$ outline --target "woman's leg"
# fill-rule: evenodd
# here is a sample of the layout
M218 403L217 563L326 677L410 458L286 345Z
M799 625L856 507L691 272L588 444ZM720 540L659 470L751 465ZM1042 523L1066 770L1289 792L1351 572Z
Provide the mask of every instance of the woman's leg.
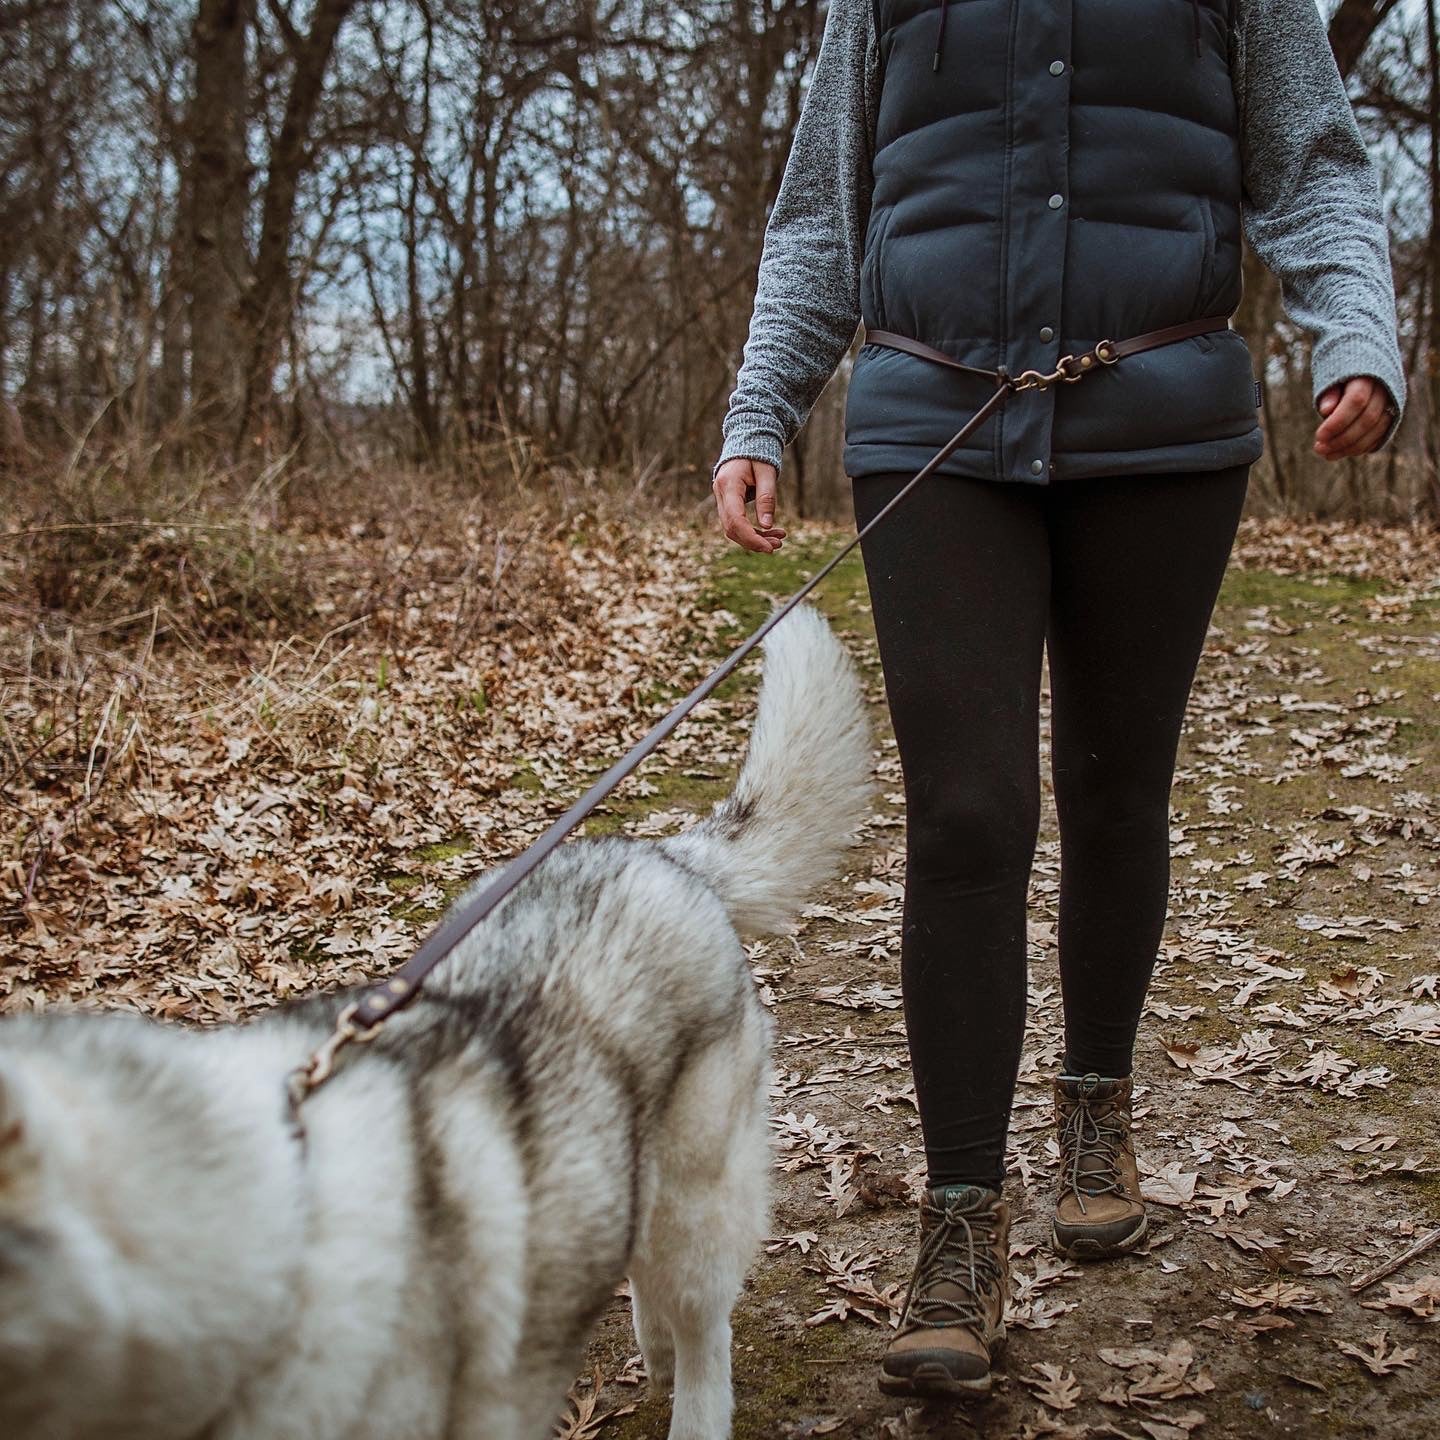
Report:
M972 1184L1000 1188L1007 1129L1023 1035L1026 997L1025 902L1039 816L1038 695L1051 571L1042 495L1028 488L938 476L920 487L862 544L874 619L903 774L907 808L907 858L900 971L911 1057L931 1185ZM869 476L852 483L857 524L864 525L909 476Z
M1169 877L1169 795L1187 699L1245 499L1248 465L1213 472L1130 476L1068 482L1050 495L1052 585L1048 637L1052 700L1052 770L1061 836L1061 877L1058 940L1065 1015L1067 1073L1129 1076L1136 1030L1165 920Z

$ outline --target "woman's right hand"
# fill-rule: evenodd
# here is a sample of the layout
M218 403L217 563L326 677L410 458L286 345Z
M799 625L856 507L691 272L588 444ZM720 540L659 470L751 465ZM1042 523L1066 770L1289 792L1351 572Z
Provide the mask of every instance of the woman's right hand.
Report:
M743 458L734 458L720 467L712 483L721 530L730 540L748 550L758 553L772 553L780 548L786 531L774 525L777 478L776 468L766 463ZM747 513L746 503L753 493L756 517L753 524Z

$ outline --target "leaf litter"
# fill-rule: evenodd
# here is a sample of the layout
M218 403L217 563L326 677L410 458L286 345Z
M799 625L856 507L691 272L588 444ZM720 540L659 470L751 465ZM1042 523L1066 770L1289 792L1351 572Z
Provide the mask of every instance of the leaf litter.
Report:
M1197 680L1172 803L1172 897L1137 1057L1137 1144L1154 1234L1140 1254L1109 1266L1068 1267L1044 1246L1056 1166L1047 1087L1064 1047L1055 956L1059 853L1049 812L1029 896L1030 1009L1010 1145L1013 1197L1011 1347L985 1433L1237 1437L1254 1434L1249 1395L1304 1434L1326 1416L1341 1364L1377 1389L1345 1403L1381 1433L1414 1433L1384 1407L1419 1374L1433 1382L1437 1281L1413 1262L1370 1295L1349 1295L1349 1281L1405 1253L1438 1217L1422 1183L1440 1161L1426 1116L1440 1097L1430 1056L1440 1042L1437 748L1415 725L1440 698L1440 541L1405 531L1247 520ZM719 657L741 627L707 588L714 543L680 527L639 548L599 521L583 536L543 526L511 562L503 604L479 596L463 554L494 539L476 524L424 552L419 582L378 588L363 576L396 548L388 537L314 542L313 573L333 630L238 653L107 651L97 634L45 632L41 665L2 671L9 834L3 1008L81 1001L201 1023L234 1020L301 990L361 979L395 962L468 876L519 848ZM924 1169L896 970L903 859L900 777L861 587L825 601L870 677L882 796L841 877L806 910L793 937L751 947L757 987L777 1018L774 1114L777 1227L736 1315L737 1434L959 1434L874 1393L873 1362L904 1301ZM722 793L742 754L753 679L712 701L595 821L634 834L668 833ZM661 1436L664 1405L643 1387L623 1299L606 1316L562 1435ZM794 544L828 555L836 532L798 527Z

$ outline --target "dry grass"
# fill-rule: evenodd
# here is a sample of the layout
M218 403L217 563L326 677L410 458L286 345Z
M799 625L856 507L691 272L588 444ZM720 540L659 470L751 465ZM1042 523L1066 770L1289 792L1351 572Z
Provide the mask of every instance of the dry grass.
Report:
M44 475L19 486L9 531L0 531L0 636L6 644L3 683L48 693L43 707L59 715L99 717L115 683L124 680L134 695L164 675L167 659L186 654L217 664L295 673L298 689L313 690L313 648L329 648L337 634L385 634L398 612L437 583L458 590L458 607L437 630L434 641L458 651L508 627L538 629L566 586L565 566L554 564L556 540L621 525L633 496L613 483L518 464L497 482L398 471L353 475L267 470L257 477L145 475L138 482L113 473Z
M47 995L153 1004L157 993L105 987L107 945L117 957L144 953L156 894L173 876L213 867L216 835L259 796L287 796L287 834L319 853L263 854L276 835L257 832L241 864L223 866L223 893L265 913L263 923L227 908L214 924L230 941L253 934L272 969L264 980L234 946L216 964L227 976L191 1014L221 1014L333 976L315 966L288 968L313 871L358 880L360 910L383 917L395 897L381 882L413 849L438 842L521 782L605 755L649 704L646 662L684 667L657 639L686 605L696 567L677 558L695 544L682 523L635 546L627 493L573 477L497 503L483 486L417 475L357 476L344 485L298 474L286 486L220 477L187 486L36 488L0 545L0 933L47 956L59 935L84 937L61 958L11 964L3 987L12 1003ZM549 802L528 790L487 842L498 854L516 848ZM181 904L172 912L178 925L196 913Z

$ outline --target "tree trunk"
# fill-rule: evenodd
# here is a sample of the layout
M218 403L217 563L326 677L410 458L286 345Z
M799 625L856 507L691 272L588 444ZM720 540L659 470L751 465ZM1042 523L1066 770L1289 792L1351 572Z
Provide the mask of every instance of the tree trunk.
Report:
M1395 7L1399 0L1343 0L1330 21L1328 30L1330 42L1340 74L1344 77L1348 76L1357 64L1375 32Z
M191 169L182 159L160 304L160 362L156 385L155 410L157 419L162 425L174 421L185 411L189 352L189 337L193 211L191 200L193 182Z
M189 291L192 402L197 419L212 434L231 431L243 396L239 318L247 266L244 226L249 203L246 148L248 0L199 0L194 32L195 84L189 127L191 155L189 204L176 221L188 224L189 246L175 246L176 276ZM166 347L170 367L176 363Z
M311 131L338 35L358 0L317 0L308 33L292 39L292 73L281 124L272 144L262 203L261 227L253 281L244 300L244 313L248 358L239 436L248 435L269 403L284 341L293 324L295 299L290 252L300 185L312 164Z

